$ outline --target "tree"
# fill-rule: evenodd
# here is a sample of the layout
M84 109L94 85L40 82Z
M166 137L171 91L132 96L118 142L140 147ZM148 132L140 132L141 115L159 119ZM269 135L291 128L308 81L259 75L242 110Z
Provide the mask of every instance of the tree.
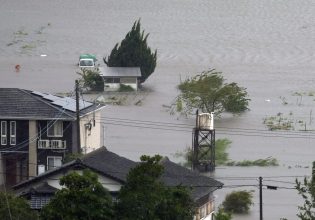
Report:
M26 220L33 220L38 219L36 212L31 209L28 203L25 199L19 197L15 197L15 196L9 193L4 192L0 192L0 215L2 220L17 220L21 219Z
M82 78L80 81L82 85L82 87L88 90L95 91L104 91L104 82L102 78L99 73L100 73L99 69L98 68L94 69L83 68L82 67L81 72L77 72Z
M247 93L245 88L240 87L234 82L228 84L224 82L225 80L223 77L221 72L217 72L213 69L211 70L205 71L193 77L187 79L179 84L178 88L181 92L179 96L177 97L176 102L177 111L188 113L192 113L195 109L199 109L203 112L213 112L219 116L222 112L227 112L235 114L244 112L244 111L248 110L249 99L247 97Z
M141 156L141 163L130 171L128 174L126 183L121 189L118 196L118 201L116 209L118 219L123 220L139 220L156 219L171 220L175 219L191 220L194 214L195 208L192 198L190 196L190 190L183 186L171 187L166 186L159 180L163 172L163 166L158 162L161 160L161 156L157 155L153 157L145 156Z
M228 152L227 154L226 150L230 145L232 143L229 139L225 138L221 139L217 139L215 142L215 164L218 165L225 165L226 163L229 159ZM182 165L186 167L190 167L192 166L193 152L192 148L187 148L182 152L176 153L175 157L180 157L184 158L184 162ZM200 148L200 152L201 158L198 159L202 160L206 160L211 157L210 156L210 151L206 148Z
M234 191L226 195L225 199L222 204L224 211L232 213L246 213L249 211L250 207L253 203L252 200L253 196L251 191L241 190L243 191Z
M226 212L225 212L223 208L219 207L218 211L214 214L214 219L217 220L230 220L232 219L232 215L230 213Z
M312 176L310 180L306 179L305 177L303 183L299 181L296 178L296 188L298 192L302 197L304 201L304 202L303 206L298 206L299 212L297 215L301 220L311 220L315 219L315 162L313 162L312 171Z
M112 67L140 67L141 71L140 83L142 83L154 72L156 65L157 53L156 49L153 54L147 44L147 39L149 34L144 35L144 31L141 32L141 28L140 19L135 21L131 30L125 37L120 44L116 44L108 58L106 60L106 57L103 59L107 66Z
M107 220L113 218L113 207L111 197L106 189L98 181L98 176L94 173L88 170L84 170L82 175L75 172L68 174L60 179L60 185L65 187L58 191L48 204L42 209L41 214L41 219L50 220L70 220L74 219L81 220Z

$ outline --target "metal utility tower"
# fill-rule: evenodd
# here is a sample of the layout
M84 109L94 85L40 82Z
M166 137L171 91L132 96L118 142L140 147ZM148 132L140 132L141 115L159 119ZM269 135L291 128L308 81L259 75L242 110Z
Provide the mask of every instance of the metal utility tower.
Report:
M197 109L196 116L196 126L193 130L193 138L192 143L193 143L192 166L192 170L197 170L201 172L210 172L215 170L215 130L213 124L213 113L203 113L199 114Z

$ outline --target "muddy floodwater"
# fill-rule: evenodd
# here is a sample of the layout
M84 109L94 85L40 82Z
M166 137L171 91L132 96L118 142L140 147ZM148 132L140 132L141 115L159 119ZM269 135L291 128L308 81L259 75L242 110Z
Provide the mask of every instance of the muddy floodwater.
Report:
M103 143L112 151L136 161L143 154L161 154L175 161L180 161L173 154L190 146L192 137L191 132L194 125L194 118L168 114L168 108L178 93L176 86L180 80L204 70L215 68L223 73L228 82L236 82L247 89L251 99L249 111L237 117L225 115L215 120L216 138L227 138L233 141L228 151L231 160L254 160L262 158L273 157L279 161L279 167L217 167L216 171L211 175L224 183L226 187L215 192L217 205L221 203L226 193L236 190L254 190L254 203L249 214L232 217L237 220L259 219L258 177L262 175L264 185L278 186L277 190L263 189L263 209L264 219L273 220L284 217L291 220L296 219L297 207L302 202L294 189L295 178L311 174L311 162L315 159L314 141L315 87L315 3L310 0L160 0L153 1L141 0L126 1L122 0L62 1L34 0L30 1L16 0L6 1L2 0L0 10L0 87L16 87L53 93L74 91L78 58L81 53L95 53L101 62L102 57L108 55L115 44L121 41L130 29L134 21L140 18L142 26L149 35L148 42L150 47L158 51L157 69L144 84L145 92L134 96L135 101L121 106L108 106L104 111L99 123L102 123ZM269 131L262 121L278 114L292 122L292 130L284 132ZM16 72L15 65L20 65L20 70ZM140 100L142 105L133 105Z

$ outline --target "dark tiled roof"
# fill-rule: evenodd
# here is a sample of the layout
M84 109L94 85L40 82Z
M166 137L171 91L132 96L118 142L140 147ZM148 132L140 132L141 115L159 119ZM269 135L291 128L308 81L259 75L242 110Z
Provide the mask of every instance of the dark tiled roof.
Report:
M44 179L55 173L62 172L67 169L80 166L89 168L96 172L112 178L122 183L123 184L126 180L127 175L130 169L135 167L138 163L118 155L109 151L104 147L101 147L96 150L86 155L81 159L67 163L60 167L42 174L39 176L16 185L12 188L18 189L32 182ZM164 173L161 179L167 186L176 186L180 185L190 187L192 188L192 198L197 201L205 197L218 188L222 187L223 183L217 181L212 178L204 176L181 166L164 158L161 162L164 168Z
M190 187L192 188L192 197L196 200L202 198L210 193L223 186L223 183L219 182L212 178L203 175L196 172L183 167L171 161L164 157L161 162L164 168L164 173L162 176L162 181L168 186L176 186L180 185Z
M81 160L84 165L113 178L119 181L125 182L126 181L126 177L130 169L136 166L137 164L136 162L120 156L114 153L109 151L104 147L100 147L94 151L84 156Z
M45 182L41 184L35 188L31 188L30 191L30 193L34 193L49 194L54 194L58 189L47 184L49 183Z
M27 90L15 88L0 88L0 119L34 119L51 120L56 119L71 120L75 120L75 112L65 109L57 105L53 104L51 100L48 100ZM83 115L98 109L102 106L100 106L95 104L81 110L79 114ZM50 96L59 98L57 96Z

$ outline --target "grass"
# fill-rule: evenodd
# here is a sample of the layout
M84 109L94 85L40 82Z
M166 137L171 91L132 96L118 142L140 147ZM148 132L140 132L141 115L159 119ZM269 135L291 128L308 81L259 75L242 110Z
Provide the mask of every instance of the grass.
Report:
M271 166L279 166L278 160L272 157L269 157L265 159L250 160L236 161L231 161L226 163L227 166L243 166L241 167L256 166L264 167Z
M120 84L120 87L118 91L121 92L130 92L135 91L131 86L123 84Z
M294 130L293 121L292 119L287 117L283 116L283 113L279 113L275 116L270 116L263 119L263 124L265 124L268 128L270 131L279 130ZM292 116L292 113L290 113L290 116Z
M229 156L227 152L226 152L232 142L228 139L224 138L225 139L220 139L216 140L215 151L215 156L216 166L220 165L233 166L243 166L241 167L256 166L264 167L271 166L277 166L279 165L278 160L272 157L269 157L265 159L250 160L236 161L229 161ZM185 161L181 163L182 166L187 167L191 167L192 163L192 150L190 147L186 147L185 151L175 153L174 156L178 158L183 158L184 160ZM200 160L210 158L209 152L206 151L206 148L201 148L200 155L204 155L203 156Z
M19 30L15 32L14 31L14 35L19 36L25 36L29 34L22 29L21 29Z

